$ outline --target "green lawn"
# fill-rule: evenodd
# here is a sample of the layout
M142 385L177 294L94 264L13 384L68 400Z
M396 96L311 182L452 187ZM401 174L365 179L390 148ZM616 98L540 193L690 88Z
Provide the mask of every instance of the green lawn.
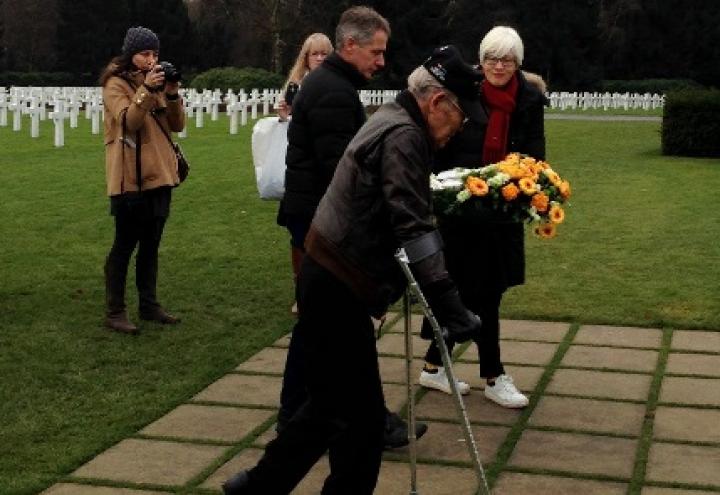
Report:
M231 137L225 117L198 130L190 123L189 137L183 144L193 166L190 178L176 192L161 251L160 299L184 321L173 329L145 324L139 337L115 334L102 329L103 293L102 266L113 232L104 191L104 163L100 136L91 136L88 123L81 118L81 128L67 131L65 148L53 149L51 124L43 123L41 139L31 140L27 121L21 134L0 126L0 239L0 376L3 382L0 397L0 494L34 494L121 439L128 436L181 403L291 328L292 287L287 234L275 224L276 203L258 200L249 153L250 125ZM503 317L720 330L720 212L713 207L720 178L720 161L662 157L659 152L659 123L547 121L549 162L574 186L571 206L555 240L527 239L527 285L509 291L503 307ZM131 316L136 316L134 290L128 291Z

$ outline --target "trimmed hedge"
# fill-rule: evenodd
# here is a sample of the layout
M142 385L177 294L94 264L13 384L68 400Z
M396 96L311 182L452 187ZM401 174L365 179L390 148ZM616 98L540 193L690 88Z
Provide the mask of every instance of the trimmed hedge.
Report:
M285 77L279 74L267 71L263 69L249 67L245 68L224 67L222 68L214 68L199 74L195 77L189 85L189 87L199 90L208 89L212 90L217 89L224 91L232 89L236 92L242 89L249 91L254 88L263 89L279 88L285 83Z
M703 87L694 81L687 79L645 79L643 80L606 80L600 81L599 90L603 92L632 93L652 93L663 94L669 91L673 91L691 89L699 89Z
M662 152L666 155L673 155L707 157L720 157L720 94L720 90L689 90L680 92L670 92L666 96L662 126Z

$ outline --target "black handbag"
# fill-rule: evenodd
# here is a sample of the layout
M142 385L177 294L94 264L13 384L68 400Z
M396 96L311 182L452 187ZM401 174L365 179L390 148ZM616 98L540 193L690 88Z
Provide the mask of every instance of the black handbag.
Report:
M178 176L181 183L187 179L190 171L190 165L184 154L182 149L178 143L173 142L169 134L162 125L156 115L152 113L153 117L156 121L161 130L168 140L175 153L178 166Z

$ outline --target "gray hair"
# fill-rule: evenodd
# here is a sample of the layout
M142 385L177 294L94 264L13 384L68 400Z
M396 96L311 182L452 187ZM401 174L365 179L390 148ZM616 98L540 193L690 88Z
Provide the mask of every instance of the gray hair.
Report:
M438 92L444 92L454 103L458 103L456 95L444 86L423 66L418 66L407 78L408 91L420 101L425 101Z
M345 46L345 44L350 37L361 45L369 43L373 38L376 32L380 30L385 32L389 38L391 32L389 22L375 10L366 6L355 6L344 11L336 28L335 40L335 44L338 50Z
M507 26L496 26L488 32L480 43L478 55L481 63L488 57L495 57L500 58L509 55L515 59L518 67L522 65L524 54L524 48L522 40L516 30Z

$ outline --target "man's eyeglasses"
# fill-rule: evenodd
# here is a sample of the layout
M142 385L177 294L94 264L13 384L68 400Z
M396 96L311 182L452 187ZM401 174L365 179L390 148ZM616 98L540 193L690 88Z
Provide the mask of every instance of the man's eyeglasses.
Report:
M489 66L493 67L499 64L505 68L514 66L516 62L513 58L509 57L504 57L500 58L496 57L484 57L483 63Z
M461 108L452 98L448 97L447 100L448 101L457 109L460 114L462 118L462 121L458 131L462 130L469 120L466 116L464 112Z

